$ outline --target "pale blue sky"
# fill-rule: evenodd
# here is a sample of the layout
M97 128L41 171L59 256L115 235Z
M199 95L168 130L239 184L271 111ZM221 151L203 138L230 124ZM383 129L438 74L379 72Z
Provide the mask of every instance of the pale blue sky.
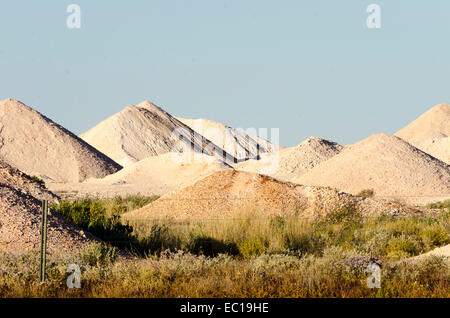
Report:
M148 99L175 115L216 120L235 127L279 127L282 145L294 145L311 135L328 138L344 144L355 142L377 132L393 133L435 104L450 101L450 1L312 0L272 0L197 0L123 1L61 0L45 1L5 0L0 2L0 99L14 97L33 107L78 135L128 105ZM382 29L372 31L366 27L366 7L372 3L380 4L382 11ZM81 29L73 30L66 28L66 6L71 3L78 3L82 9Z

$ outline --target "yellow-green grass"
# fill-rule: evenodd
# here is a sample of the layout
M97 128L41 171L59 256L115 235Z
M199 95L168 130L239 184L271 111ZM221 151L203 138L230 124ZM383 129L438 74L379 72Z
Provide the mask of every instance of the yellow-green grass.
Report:
M353 209L340 211L331 216L313 221L294 217L263 217L255 210L244 211L231 219L220 218L196 221L179 221L143 219L131 219L129 224L121 224L117 217L112 223L109 211L124 211L119 207L127 204L127 200L117 199L106 210L104 202L89 201L65 203L58 209L65 212L65 217L88 226L91 220L97 231L123 240L120 244L112 239L109 243L126 249L136 257L128 259L116 258L117 251L109 245L92 245L70 259L50 257L47 269L47 282L41 286L38 282L38 254L34 252L21 256L0 253L0 297L7 297L450 297L450 266L448 258L431 256L421 259L410 258L450 243L450 214L443 206L441 214L427 217L383 217L365 218ZM77 290L67 289L67 266L72 263L80 265L82 274L82 288ZM381 264L381 289L368 288L366 266L373 262Z

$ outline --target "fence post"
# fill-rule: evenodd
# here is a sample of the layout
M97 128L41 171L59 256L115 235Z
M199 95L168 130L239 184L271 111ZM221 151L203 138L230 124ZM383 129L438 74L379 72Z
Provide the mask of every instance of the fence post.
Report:
M48 201L46 200L42 200L42 206L41 227L41 242L40 263L40 282L44 282L45 280L45 275L46 257L47 235L47 225L48 205Z

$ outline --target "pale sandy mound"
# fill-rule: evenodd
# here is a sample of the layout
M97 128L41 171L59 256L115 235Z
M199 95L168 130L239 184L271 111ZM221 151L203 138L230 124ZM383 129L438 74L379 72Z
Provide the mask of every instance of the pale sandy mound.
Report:
M339 154L320 164L307 173L296 180L298 183L312 185L330 186L350 193L355 194L365 189L373 189L376 195L381 197L400 198L408 202L420 199L424 202L428 202L448 197L450 196L450 166L423 152L401 139L392 135L380 134L375 134L353 145L345 147Z
M249 160L238 164L234 166L236 170L258 173L263 173L283 181L293 181L322 162L327 160L336 155L342 150L342 146L334 142L324 139L316 137L310 137L298 145L280 150L278 154L275 153L262 155L260 160Z
M231 218L236 217L250 209L262 217L273 215L286 216L291 215L310 218L318 215L325 216L341 210L346 207L354 206L366 216L384 214L394 215L421 214L421 211L396 204L370 199L359 198L330 188L303 186L291 183L287 183L262 175L232 170L215 173L185 188L170 193L142 208L124 215L125 220L135 221L148 218L159 219L204 219Z
M450 104L439 104L428 111L419 117L414 121L396 133L395 135L407 141L416 147L449 164L450 164Z
M85 141L109 156L124 166L126 166L151 156L155 156L174 151L191 151L202 152L208 155L215 155L222 158L227 162L234 162L235 158L230 155L190 128L151 102L145 101L135 106L131 105L103 121L91 129L80 136ZM179 136L187 137L180 141Z
M64 128L29 107L14 99L7 99L0 102L0 159L30 175L36 175L43 179L64 182L78 182L90 177L100 178L119 170L122 167Z
M442 137L440 138L433 138L420 142L416 142L415 146L423 151L444 162L450 165L450 137Z
M413 260L417 260L422 259L429 256L437 256L447 258L445 259L450 260L450 244L442 247L438 248L437 248L429 252L417 256L410 258Z
M57 201L58 197L50 191L46 189L45 185L41 184L37 180L33 180L31 177L17 169L12 167L5 163L0 161L0 184L11 188L18 189L21 193L30 195L38 199L43 200L48 200L52 202Z
M432 138L450 136L450 104L439 104L426 112L411 123L396 133L395 135L413 144L416 142L420 142Z
M36 251L40 251L40 241L41 205L40 201L33 197L3 184L0 184L0 250L18 254L27 253L32 250ZM89 243L98 240L88 233L86 233L79 228L63 220L61 216L51 211L50 210L48 220L48 254L74 254Z
M201 135L205 137L238 159L255 158L264 153L270 153L278 150L279 146L273 144L263 138L258 136L259 131L255 130L248 133L242 130L232 128L221 123L205 119L190 119L175 117Z
M49 188L54 192L61 193L66 197L71 197L75 198L88 196L103 197L112 197L116 195L124 196L129 194L156 195L162 195L179 188L190 185L203 178L215 172L232 168L215 157L197 153L185 153L181 154L171 153L161 155L147 158L128 166L116 173L101 179L90 179L83 183L73 184L49 184Z

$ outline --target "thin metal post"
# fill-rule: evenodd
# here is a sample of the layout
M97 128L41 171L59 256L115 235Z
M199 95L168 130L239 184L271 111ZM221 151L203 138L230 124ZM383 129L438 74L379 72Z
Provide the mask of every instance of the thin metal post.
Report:
M40 264L40 282L44 282L45 280L46 255L47 237L47 225L48 205L48 201L43 199L42 204L41 229L41 243Z

